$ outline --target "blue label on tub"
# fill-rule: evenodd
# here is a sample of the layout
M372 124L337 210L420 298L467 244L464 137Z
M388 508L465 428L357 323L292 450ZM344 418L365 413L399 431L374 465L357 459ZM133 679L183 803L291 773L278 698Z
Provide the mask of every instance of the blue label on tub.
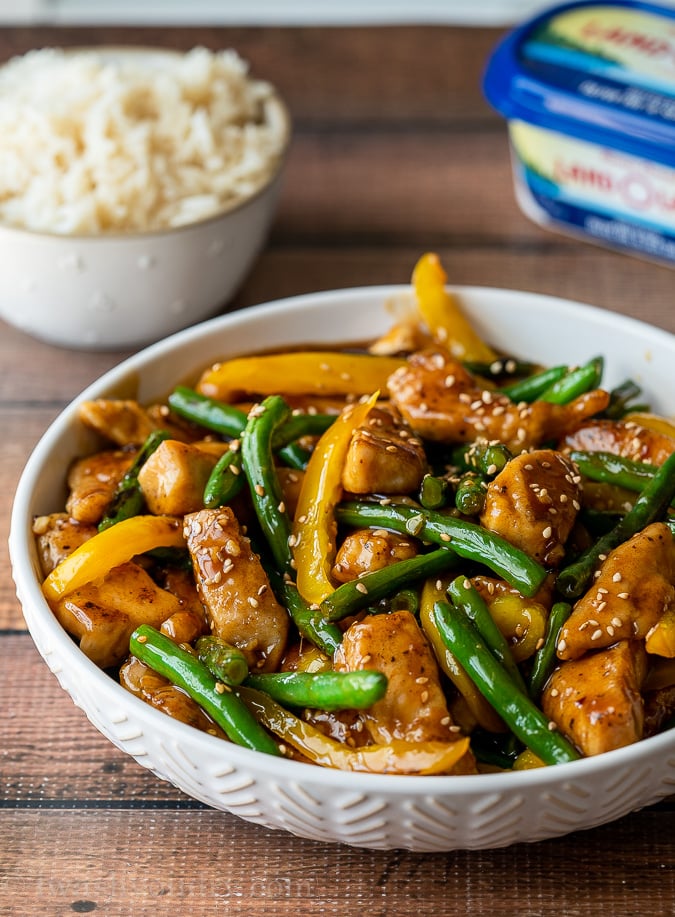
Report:
M519 168L521 179L528 187L534 201L552 220L613 246L628 250L641 252L651 257L675 262L675 234L664 232L662 228L648 221L633 218L628 222L609 209L605 210L599 207L592 209L577 202L565 198L557 185L521 164Z

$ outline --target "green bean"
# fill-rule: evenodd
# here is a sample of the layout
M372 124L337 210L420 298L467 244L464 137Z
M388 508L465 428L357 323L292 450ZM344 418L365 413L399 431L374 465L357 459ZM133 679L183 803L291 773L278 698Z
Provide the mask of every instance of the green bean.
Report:
M578 598L584 591L597 565L614 549L653 522L664 516L667 508L675 496L675 453L673 453L656 472L653 478L645 486L632 507L609 532L602 536L574 562L559 572L556 583L557 588L563 597L570 599Z
M248 663L246 657L242 651L214 635L206 635L201 637L196 641L195 648L198 657L215 677L225 684L232 685L239 685L245 680L249 673Z
M498 442L481 441L455 448L451 457L452 463L462 471L473 471L491 478L501 471L512 457L512 453L505 444Z
M494 657L465 613L446 602L436 602L432 613L445 646L454 655L486 699L518 739L546 764L566 763L578 759L578 753L562 734L552 729L548 720L525 692L519 690L505 669Z
M604 358L599 356L592 359L582 366L569 371L566 375L553 384L540 395L538 400L556 404L566 404L583 394L598 387L601 381L604 368Z
M457 564L457 556L453 551L446 548L440 548L429 553L399 561L381 569L364 574L357 579L343 584L336 589L321 603L320 612L327 621L336 622L374 604L389 595L412 583L434 576L451 568Z
M567 374L569 368L565 365L558 365L535 373L524 379L501 388L500 393L508 397L515 403L523 402L530 403L536 400L551 386Z
M239 437L246 424L246 414L242 411L235 407L205 396L185 386L177 386L168 397L168 402L172 411L185 419L214 432L229 437Z
M390 611L406 610L415 615L419 614L420 604L420 596L418 591L413 588L403 588L398 591L387 600L387 604Z
M273 755L280 755L277 745L257 721L241 698L229 687L218 681L198 658L149 625L144 624L135 629L130 638L130 652L139 659L187 693L198 705L202 707L223 730L231 741L248 748Z
M652 464L634 461L612 453L600 452L572 451L569 457L574 461L582 475L592 481L611 484L633 491L640 492L653 477L658 467Z
M111 502L98 526L98 530L102 531L125 519L138 515L143 512L145 505L145 500L138 481L138 474L147 460L162 442L171 438L171 434L164 430L154 430L146 439L136 456L132 464L122 477L116 488Z
M460 479L457 485L455 493L455 506L458 511L465 515L478 515L483 509L485 503L487 480L484 476L473 472L466 472Z
M483 598L467 578L461 576L454 579L449 585L447 591L454 605L461 608L472 622L487 646L494 656L502 665L519 688L524 691L526 687L517 665L514 660L508 643L496 624Z
M256 515L278 569L291 574L293 570L292 554L289 542L291 535L291 524L283 502L283 496L273 460L272 442L275 431L285 422L290 410L284 399L277 394L268 397L249 414L247 425L242 435L242 465L247 478Z
M288 672L253 674L248 676L244 686L262 691L281 704L293 707L306 707L329 711L367 709L383 697L386 692L388 681L386 675L378 671L370 670L359 670L348 672Z
M421 483L419 497L419 501L424 508L431 509L438 509L446 505L448 485L447 479L430 474L425 474Z
M333 658L342 641L342 633L337 625L328 622L318 613L317 609L309 606L300 595L294 583L287 579L277 571L266 565L265 569L276 597L280 603L285 606L300 635L317 647L329 657Z
M649 410L648 404L629 404L642 393L641 387L631 379L627 379L618 386L610 390L610 398L609 403L602 416L615 420L622 419L629 411Z
M572 607L570 603L564 602L556 602L551 608L543 644L535 653L528 681L528 691L532 699L537 701L556 664L556 649L561 629L571 613Z
M240 449L234 449L230 448L219 458L210 475L205 486L203 500L205 507L210 508L220 507L228 503L241 491L246 479L242 472L242 463Z
M339 523L355 527L367 526L388 529L445 547L449 547L461 557L475 561L486 566L528 598L534 595L547 575L546 569L522 551L498 535L478 525L452 515L447 515L405 504L386 504L362 501L350 501L337 505L336 516Z
M183 418L227 437L238 438L246 427L247 417L245 413L233 406L205 396L185 386L177 386L169 396L168 401L172 410ZM276 433L273 448L289 466L301 470L305 468L309 453L293 441L309 435L321 435L334 421L336 416L321 414L298 414L288 418L286 425Z

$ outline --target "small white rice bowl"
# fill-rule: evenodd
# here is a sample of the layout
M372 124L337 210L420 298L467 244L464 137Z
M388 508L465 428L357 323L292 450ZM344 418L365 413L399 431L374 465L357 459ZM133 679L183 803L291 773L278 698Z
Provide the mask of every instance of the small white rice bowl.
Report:
M261 247L272 216L291 129L287 110L269 83L250 77L247 64L232 50L213 52L198 47L186 53L144 48L103 48L78 50L46 48L15 58L0 68L0 240L4 268L0 286L0 315L7 321L51 342L74 347L128 347L154 340L210 314L233 294Z

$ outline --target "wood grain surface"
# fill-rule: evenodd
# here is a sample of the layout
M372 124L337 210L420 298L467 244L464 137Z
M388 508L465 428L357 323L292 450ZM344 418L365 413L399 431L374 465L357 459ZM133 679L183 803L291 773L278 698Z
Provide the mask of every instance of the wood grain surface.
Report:
M94 913L105 915L372 915L465 915L661 917L675 914L675 849L672 802L667 801L605 827L548 842L493 851L424 855L400 851L385 853L318 844L260 828L202 806L151 775L101 737L58 686L32 644L14 594L6 548L13 492L25 460L53 417L92 380L127 356L120 352L91 353L53 348L0 322L0 700L0 914L34 917ZM278 213L266 248L228 310L297 293L333 288L407 281L418 254L431 247L441 254L453 283L515 288L577 299L675 331L672 270L542 231L520 214L513 197L505 128L481 98L480 77L486 59L500 32L486 29L409 27L346 28L162 29L118 28L21 28L0 30L0 60L45 45L147 44L187 49L200 43L211 48L234 47L285 95L294 119L294 139Z

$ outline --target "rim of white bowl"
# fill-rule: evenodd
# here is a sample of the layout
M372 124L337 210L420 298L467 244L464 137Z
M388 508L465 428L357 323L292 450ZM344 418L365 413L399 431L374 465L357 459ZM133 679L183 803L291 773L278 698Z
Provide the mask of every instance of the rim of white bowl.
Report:
M95 680L98 691L118 705L129 705L135 718L146 723L151 730L171 734L177 741L203 747L211 755L221 751L224 764L233 763L270 778L292 778L331 787L406 796L433 794L475 796L509 789L522 792L526 788L541 790L560 781L578 783L588 777L637 763L646 756L675 753L675 729L613 751L567 763L521 771L465 775L397 775L344 771L263 754L220 739L173 719L132 695L88 658L58 622L44 598L31 557L34 547L29 508L36 480L45 457L74 416L80 401L99 395L139 369L191 341L214 332L265 319L269 314L286 309L299 310L333 306L345 298L366 297L380 302L409 293L409 285L388 285L344 288L278 299L214 318L178 332L130 356L84 389L52 422L35 447L20 478L11 512L9 548L13 576L28 628L36 645L40 642L32 633L38 626L56 644L78 678ZM573 320L575 316L593 316L596 321L639 335L646 342L671 346L675 358L675 336L647 323L564 298L494 287L452 286L453 292L467 296L517 297L522 301L557 308Z
M284 124L284 136L274 167L262 183L252 192L236 198L205 217L173 227L159 227L151 229L92 233L61 233L45 230L37 230L0 222L0 233L16 233L26 237L54 240L73 241L80 243L127 240L138 241L174 235L208 225L226 216L233 214L251 204L267 192L281 175L287 160L292 136L292 119L288 105L275 87L264 79L251 75L251 79L269 84L271 92L266 102L276 108ZM98 53L104 56L108 54L128 54L132 56L150 55L155 56L181 57L188 53L177 49L138 45L104 45L100 46L60 46L54 50L61 50L70 55Z

